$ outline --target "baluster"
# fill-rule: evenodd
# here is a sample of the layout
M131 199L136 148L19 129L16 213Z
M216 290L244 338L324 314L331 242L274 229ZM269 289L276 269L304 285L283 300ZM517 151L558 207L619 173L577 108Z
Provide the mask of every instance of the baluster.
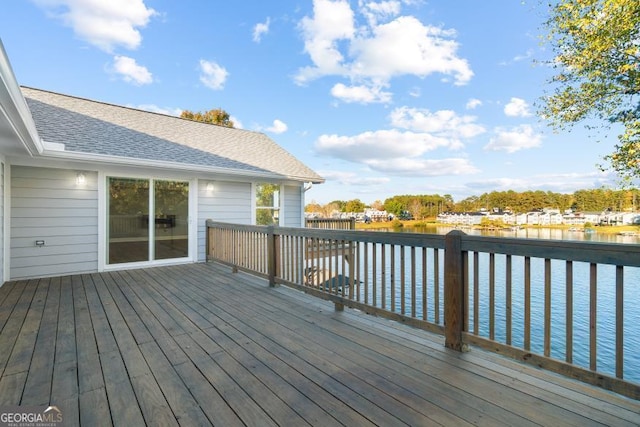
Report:
M372 245L372 258L373 262L372 271L372 302L374 307L377 307L377 250L378 244L374 242Z
M469 331L469 272L469 254L466 250L462 254L463 294L463 305L464 309L463 318L463 331Z
M423 246L422 251L422 308L423 306L422 313L422 319L426 321L427 319L428 308L427 289L428 289L427 284L427 273L428 269L427 258L427 248Z
M480 322L479 315L479 253L475 251L473 256L474 262L474 306L473 310L474 314L474 334L477 335L479 334L479 326Z
M495 340L495 254L490 252L489 257L489 337L491 340Z
M573 363L573 261L566 261L566 279L565 293L566 291L565 300L565 317L566 337L565 341L566 353L565 359L567 363Z
M506 325L506 344L511 346L512 338L512 256L507 254L506 259L505 267L506 283L505 307Z
M438 248L433 250L434 256L434 321L436 324L440 324L440 307L439 300L440 302L439 282L440 284L439 277L440 270L439 267L439 252Z
M550 356L551 348L551 260L545 257L544 264L544 313L544 355L548 357Z
M594 372L597 368L597 263L590 263L590 369Z
M616 367L616 377L622 379L624 370L624 292L624 270L623 266L616 266L616 347L616 359L615 363Z
M364 303L369 305L369 245L368 241L363 243L364 263ZM374 270L375 272L375 267Z
M524 302L525 306L524 321L524 349L528 351L530 350L531 336L530 337L531 329L531 260L529 256L525 257L524 282Z
M414 319L416 316L416 259L415 247L412 246L410 250L411 260L411 315Z
M386 309L386 244L381 244L381 270L382 268L381 275L381 305L382 309Z
M391 295L390 293L391 301L391 311L394 312L396 311L396 306L395 283L395 272L396 268L395 261L395 245L390 245L391 261L390 273L391 289Z
M400 255L401 259L400 272L400 284L401 288L400 305L400 310L402 315L406 314L405 313L405 300L406 294L405 287L406 283L405 278L405 246L400 246Z

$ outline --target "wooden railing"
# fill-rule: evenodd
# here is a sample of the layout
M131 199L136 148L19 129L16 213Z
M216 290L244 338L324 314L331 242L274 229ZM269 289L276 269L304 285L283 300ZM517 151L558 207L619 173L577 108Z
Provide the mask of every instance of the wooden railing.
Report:
M334 218L305 218L305 228L325 229L354 230L355 228L355 218L338 219Z
M444 335L446 347L463 351L473 344L640 400L640 374L631 380L625 379L625 372L640 360L640 324L637 303L625 301L625 291L631 296L640 294L640 246L597 243L470 236L458 231L443 235L298 228L247 226L208 221L208 258L267 278L272 286L283 284L334 302L338 310L346 306L406 323ZM625 364L627 354L632 362Z

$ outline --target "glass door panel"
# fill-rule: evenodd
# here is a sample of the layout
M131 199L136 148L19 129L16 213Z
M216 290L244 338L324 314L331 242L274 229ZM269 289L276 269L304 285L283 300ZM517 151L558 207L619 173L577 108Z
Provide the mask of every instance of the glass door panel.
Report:
M188 257L189 182L183 181L171 181L155 180L154 185L154 204L155 216L154 241L154 260Z
M112 264L145 261L149 261L149 180L122 178L108 178L108 189L109 193L108 206L109 219L108 224L108 263Z

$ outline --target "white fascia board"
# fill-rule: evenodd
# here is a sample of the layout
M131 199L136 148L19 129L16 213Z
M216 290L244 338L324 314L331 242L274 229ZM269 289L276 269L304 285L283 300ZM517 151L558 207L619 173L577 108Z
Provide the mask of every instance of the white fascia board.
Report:
M308 182L308 178L306 179L298 177L286 176L268 172L250 171L238 169L199 165L144 159L114 156L98 154L67 151L56 146L56 149L45 149L38 157L42 159L50 159L76 161L97 164L140 167L169 170L177 170L208 174L215 174L256 179L271 180L281 182L284 180L298 182ZM49 147L49 142L44 144Z
M37 131L33 118L24 98L21 91L1 40L0 41L0 108L14 130L18 138L30 155L34 155L43 152L43 145Z

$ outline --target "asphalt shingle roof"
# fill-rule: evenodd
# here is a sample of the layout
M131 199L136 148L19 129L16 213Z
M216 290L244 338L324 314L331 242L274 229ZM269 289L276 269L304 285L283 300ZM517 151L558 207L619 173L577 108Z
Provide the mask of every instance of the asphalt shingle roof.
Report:
M26 87L21 87L23 94L32 113L39 135L44 141L64 144L66 151L178 163L188 165L230 169L235 171L260 172L302 181L323 182L323 178L309 168L263 133L202 123L171 116L134 109Z

